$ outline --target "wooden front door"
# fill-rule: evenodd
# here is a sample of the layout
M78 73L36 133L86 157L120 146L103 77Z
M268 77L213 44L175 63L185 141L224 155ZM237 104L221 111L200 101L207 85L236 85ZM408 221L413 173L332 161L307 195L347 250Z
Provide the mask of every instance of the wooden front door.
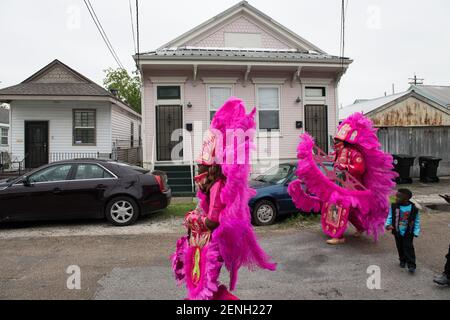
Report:
M48 121L26 121L25 124L25 167L28 168L36 168L46 164L48 164L49 155L48 150Z
M156 137L157 159L159 161L165 161L182 160L183 155L183 151L181 148L181 152L176 152L175 158L172 157L172 150L183 141L182 130L183 126L182 113L182 106L178 105L163 105L161 106L156 106Z
M327 109L327 105L305 105L305 131L309 133L315 140L317 146L322 149L326 153L328 153L328 130Z

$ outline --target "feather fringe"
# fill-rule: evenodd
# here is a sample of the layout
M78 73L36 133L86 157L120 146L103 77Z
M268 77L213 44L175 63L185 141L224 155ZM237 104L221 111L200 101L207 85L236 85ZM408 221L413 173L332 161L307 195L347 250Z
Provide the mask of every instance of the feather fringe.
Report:
M317 208L318 200L323 203L330 202L349 208L355 208L365 231L377 240L380 233L384 232L384 224L388 214L389 206L389 196L395 186L394 180L397 175L393 170L393 161L392 156L383 152L371 122L361 114L357 112L340 125L348 123L359 132L358 137L362 139L355 144L364 157L366 165L366 172L363 178L363 185L368 189L364 191L346 189L339 186L324 176L313 159L313 153L314 139L308 134L300 135L301 141L297 150L297 155L299 160L296 174L306 186L308 191L317 197L311 197L306 195L299 182L295 181L289 186L290 193L298 209L313 207Z

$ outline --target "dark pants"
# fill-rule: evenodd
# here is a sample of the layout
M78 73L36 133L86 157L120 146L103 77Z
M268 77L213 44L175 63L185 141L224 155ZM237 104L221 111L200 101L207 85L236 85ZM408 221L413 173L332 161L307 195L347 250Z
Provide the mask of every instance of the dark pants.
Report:
M450 279L450 245L449 247L449 251L446 257L447 259L446 266L445 264L445 269L444 273L448 276L446 277Z
M400 262L402 263L406 263L409 269L410 268L416 268L416 260L414 247L413 242L414 237L413 235L409 235L401 236L400 234L396 234L395 236L396 244L399 256Z

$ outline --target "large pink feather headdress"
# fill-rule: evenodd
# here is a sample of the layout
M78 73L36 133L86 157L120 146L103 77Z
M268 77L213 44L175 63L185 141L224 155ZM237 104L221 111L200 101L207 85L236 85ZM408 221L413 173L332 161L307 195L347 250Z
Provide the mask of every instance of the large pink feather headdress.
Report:
M204 159L214 159L214 163L220 165L226 180L221 193L221 200L226 205L220 217L220 226L214 233L213 239L218 242L220 253L224 261L224 264L230 273L230 290L234 290L237 279L238 271L241 266L245 266L251 269L257 267L271 270L275 270L276 264L270 262L270 258L259 245L251 225L251 218L248 204L250 199L255 195L255 191L249 187L248 182L251 170L251 152L254 148L253 142L255 134L256 124L254 118L257 109L253 109L248 115L242 101L236 98L230 98L217 112L212 121L210 130L216 138L209 137L210 141L214 140L214 152L209 154ZM205 195L199 191L198 198L205 200ZM200 202L206 205L206 201Z

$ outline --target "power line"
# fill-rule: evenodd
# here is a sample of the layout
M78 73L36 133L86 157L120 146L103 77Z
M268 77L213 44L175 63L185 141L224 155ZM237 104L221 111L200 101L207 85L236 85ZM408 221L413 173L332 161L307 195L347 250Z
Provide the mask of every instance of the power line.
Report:
M94 9L91 4L89 0L84 0L84 2L96 26L106 45L108 49L112 55L117 64L118 64L119 68L124 69L123 65L120 60L113 47L97 16Z
M340 41L340 47L341 65L342 70L344 67L345 44L345 29L346 17L348 6L348 0L342 0L341 3L341 22Z
M131 28L132 36L133 40L134 52L137 53L136 44L135 33L134 31L133 16L131 2L131 0L129 0L129 8L131 24Z
M87 0L87 3L91 9L96 21L98 22L98 25L100 33L103 33L104 37L103 37L109 47L111 52L115 58L116 62L117 62L120 68L124 69L123 65L120 60L106 33L103 28L100 21L97 16L93 7L90 1L91 0ZM85 4L86 2L86 0L85 0Z
M418 78L416 74L415 73L413 78L409 78L409 80L412 80L408 83L411 85L423 85L425 79L421 78Z
M138 0L136 0L136 28L137 46L137 66L139 70L140 60L140 43L139 26L139 7Z

